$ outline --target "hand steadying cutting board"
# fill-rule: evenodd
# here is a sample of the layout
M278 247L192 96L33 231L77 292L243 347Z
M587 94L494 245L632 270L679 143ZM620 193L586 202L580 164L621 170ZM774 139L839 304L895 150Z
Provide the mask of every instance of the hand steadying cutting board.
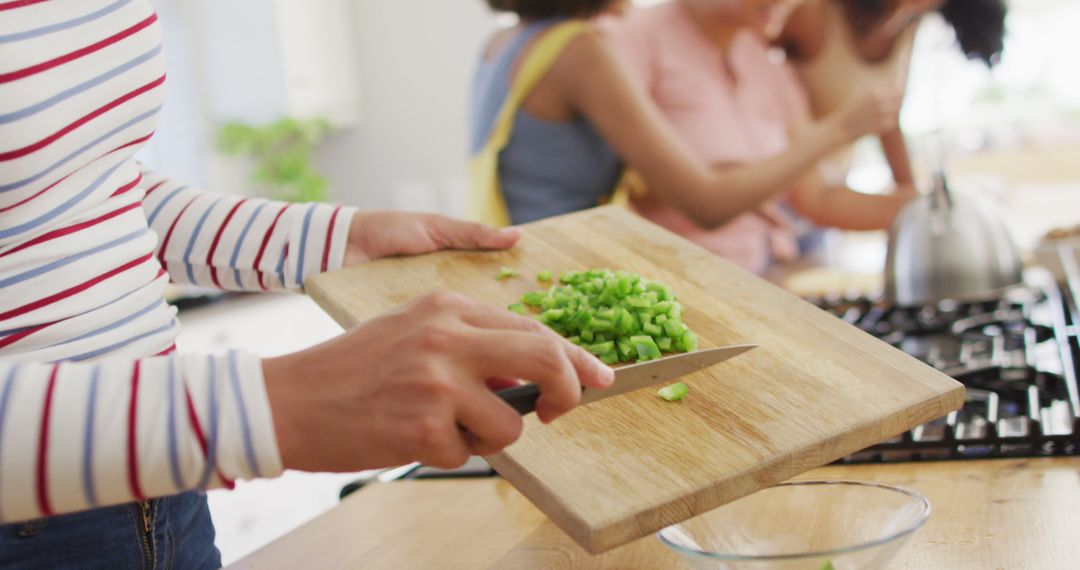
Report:
M645 389L580 408L547 427L528 416L521 441L487 460L509 481L582 546L593 553L608 550L874 444L961 407L964 393L962 385L928 366L695 245L618 207L604 207L526 225L519 246L507 252L445 252L420 257L383 260L312 278L305 284L310 295L343 326L352 326L434 288L446 288L504 307L538 285L529 278L496 281L494 277L501 266L512 266L528 277L544 270L607 268L628 270L673 286L685 308L684 321L697 333L701 348L738 344L759 344L756 350L685 378L692 394L678 405L662 401Z

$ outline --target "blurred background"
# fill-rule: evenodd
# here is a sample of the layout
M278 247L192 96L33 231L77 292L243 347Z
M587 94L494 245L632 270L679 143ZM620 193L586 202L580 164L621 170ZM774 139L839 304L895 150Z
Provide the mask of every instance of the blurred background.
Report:
M265 194L292 199L322 199L369 208L393 208L461 215L466 186L468 94L479 49L500 21L478 0L153 0L164 26L169 88L162 122L141 159L175 177L222 193ZM952 32L936 16L925 19L917 36L908 92L901 118L917 163L923 163L935 136L944 141L954 184L991 195L1009 212L1007 219L1022 250L1030 249L1050 227L1080 224L1080 87L1075 58L1080 51L1080 4L1074 0L1011 0L1004 59L993 71L965 59L953 46ZM340 329L303 296L273 296L266 299L247 298L185 311L181 350L217 350L230 346L266 355L285 353L332 336ZM357 475L289 475L280 479L240 485L233 493L212 492L211 502L226 564L335 505L340 486ZM874 139L862 142L848 182L856 189L873 193L887 187L891 176ZM829 239L844 240L866 255L836 255L836 263L854 273L880 274L881 237L833 235ZM177 290L176 298L200 293ZM264 330L285 331L269 339Z

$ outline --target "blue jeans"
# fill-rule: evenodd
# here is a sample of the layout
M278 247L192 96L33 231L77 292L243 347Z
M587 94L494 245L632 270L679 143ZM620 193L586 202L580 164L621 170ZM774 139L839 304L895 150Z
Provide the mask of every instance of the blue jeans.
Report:
M51 568L136 570L151 569L216 569L221 567L220 554L214 545L214 532L205 494L189 492L173 496L20 523L0 525L0 568L9 569Z

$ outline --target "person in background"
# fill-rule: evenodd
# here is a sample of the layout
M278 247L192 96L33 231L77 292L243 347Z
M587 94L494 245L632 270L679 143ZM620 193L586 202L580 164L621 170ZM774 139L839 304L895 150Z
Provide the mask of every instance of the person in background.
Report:
M915 33L921 17L931 11L937 10L955 31L960 48L969 57L993 66L1003 50L1006 7L1003 0L807 0L794 13L774 43L784 48L808 94L813 115L819 119L832 113L855 91L876 85L890 87L903 91L906 86ZM908 151L902 131L897 127L879 135L881 144L897 185L910 185L914 182ZM827 160L830 180L843 180L850 166L851 153L848 147Z
M497 33L487 46L477 71L472 101L471 148L473 152L470 205L471 216L495 224L523 223L592 207L611 197L625 169L632 169L648 188L650 199L662 202L693 227L714 228L758 210L776 195L786 192L816 168L816 164L834 150L864 135L892 128L898 102L891 93L863 92L825 120L804 125L799 137L788 139L787 129L803 106L793 79L772 71L777 65L758 57L746 65L767 64L767 70L750 72L764 91L748 92L738 100L756 113L774 112L776 131L748 129L740 109L730 108L727 91L700 93L701 81L669 86L686 101L717 94L722 112L696 117L699 129L716 137L729 152L713 156L699 152L692 140L656 106L651 95L589 21L613 5L606 0L487 0L492 9L517 13L520 24ZM862 197L847 202L814 187L802 195L804 202L845 209L864 226L881 227L907 197ZM681 69L694 68L693 58L706 57L705 65L718 64L718 50L672 50L663 63ZM681 48L702 35L684 24L675 34L693 32L690 38L674 38L671 44ZM652 45L654 32L645 30L640 38L626 38ZM747 257L743 264L760 271L765 265ZM755 159L754 168L731 168L732 162L741 163ZM750 214L764 220L776 209L766 205L767 214ZM759 231L752 239L769 240L766 231ZM768 231L780 222L769 221L762 226Z
M866 89L855 92L838 111L815 122L810 118L805 97L789 65L771 55L768 39L778 33L797 2L786 0L677 0L639 10L605 23L610 42L697 158L726 171L731 181L716 199L759 188L764 182L777 196L716 229L701 225L649 185L646 193L635 198L634 206L648 218L753 271L764 272L774 263L795 260L801 253L797 223L804 219L821 226L865 231L887 227L904 204L916 195L913 188L903 187L888 195L860 194L840 184L826 184L818 169L818 161L862 135L894 129L900 97L893 89ZM844 140L822 137L818 129L842 119L865 98L875 94L889 103L877 108L873 128ZM805 162L783 179L766 181L765 176L775 170L776 160L805 155L805 148L814 149L814 160Z
M421 461L434 466L458 467L472 454L487 455L513 442L522 428L520 415L490 392L489 378L527 379L543 389L537 412L546 423L574 406L583 386L604 387L614 381L610 368L533 320L453 294L431 293L308 350L271 359L234 351L221 355L174 352L178 328L175 310L162 299L167 281L244 291L300 289L310 275L387 256L417 254L448 248L501 249L513 246L519 234L430 215L372 212L319 204L289 204L214 194L178 183L138 165L132 157L153 134L163 99L165 70L158 17L146 0L75 1L0 0L0 523L0 568L218 568L221 563L203 490L232 486L235 480L277 476L287 469L348 472Z

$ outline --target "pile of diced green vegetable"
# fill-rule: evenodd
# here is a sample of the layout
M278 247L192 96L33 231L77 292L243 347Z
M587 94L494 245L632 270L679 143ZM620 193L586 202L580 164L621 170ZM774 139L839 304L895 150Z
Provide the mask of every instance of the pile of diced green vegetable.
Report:
M545 291L535 291L524 294L520 302L509 306L509 310L522 314L536 314L540 321L609 364L633 361L640 362L660 358L663 352L691 352L697 348L697 338L682 320L683 307L670 287L662 283L647 280L634 273L604 269L592 269L584 271L566 271L559 275L558 282ZM550 282L554 277L546 271L537 276L540 282Z

